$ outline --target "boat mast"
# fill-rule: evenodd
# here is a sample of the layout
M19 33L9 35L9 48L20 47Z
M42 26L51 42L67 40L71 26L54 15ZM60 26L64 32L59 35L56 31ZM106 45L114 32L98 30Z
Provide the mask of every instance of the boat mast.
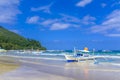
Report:
M76 54L76 50L74 46L74 57Z
M95 49L93 49L93 57L94 55Z

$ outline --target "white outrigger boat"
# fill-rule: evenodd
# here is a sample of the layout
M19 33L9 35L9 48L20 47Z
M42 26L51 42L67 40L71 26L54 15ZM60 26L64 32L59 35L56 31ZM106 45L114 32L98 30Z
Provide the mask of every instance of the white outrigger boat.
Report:
M74 50L74 55L69 55L65 54L65 57L68 62L77 62L87 60L94 60L96 58L93 56L91 56L87 53L91 52L87 50L89 49L86 47L85 46L84 50L77 50L81 53L77 53L75 47Z

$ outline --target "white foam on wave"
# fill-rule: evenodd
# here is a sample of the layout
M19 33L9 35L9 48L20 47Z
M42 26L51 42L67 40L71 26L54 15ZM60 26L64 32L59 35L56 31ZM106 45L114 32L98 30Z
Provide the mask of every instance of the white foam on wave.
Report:
M111 56L105 55L107 56L95 56L93 57L100 58L109 58L120 59L120 56Z
M65 53L57 54L46 53L43 53L39 55L43 55L54 56L61 56L65 55Z
M111 63L111 65L112 65L120 67L120 63Z
M19 56L7 55L9 57L20 58L33 59L38 59L51 60L56 60L65 61L65 59L59 58L54 58L42 57L32 57L28 56L30 57L26 56Z

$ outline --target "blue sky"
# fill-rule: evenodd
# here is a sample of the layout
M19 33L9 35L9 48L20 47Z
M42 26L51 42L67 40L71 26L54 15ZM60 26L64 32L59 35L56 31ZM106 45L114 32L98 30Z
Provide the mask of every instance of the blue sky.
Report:
M82 49L83 47L87 47L91 49L95 48L96 49L112 49L110 50L119 49L120 51L120 0L0 0L0 25L27 38L31 38L35 39L39 41L48 49L72 49L75 45L78 49Z

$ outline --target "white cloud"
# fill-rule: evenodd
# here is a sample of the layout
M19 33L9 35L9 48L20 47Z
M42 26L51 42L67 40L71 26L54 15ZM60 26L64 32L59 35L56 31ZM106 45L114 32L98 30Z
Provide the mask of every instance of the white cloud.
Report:
M41 22L41 26L42 25L46 27L48 27L49 25L50 29L51 30L61 30L66 29L70 27L76 27L80 26L79 22L80 24L80 19L77 18L72 16L65 15L61 15L61 18L50 19L44 20L45 21Z
M114 37L120 37L120 34L108 34L105 36Z
M44 20L41 24L44 26L50 25L54 23L59 22L59 19L46 19L48 20Z
M38 17L40 16L34 16L26 19L28 20L26 22L30 24L37 24L38 23L40 18Z
M92 0L82 0L76 4L77 5L75 6L84 7L88 4L92 2Z
M18 10L19 3L20 5L20 0L0 0L0 23L9 23L10 24L15 22L17 18L17 14L20 14L21 13L19 9Z
M114 36L113 34L116 34L114 35L118 34L117 35L120 34L120 10L114 10L112 13L107 16L105 21L104 21L99 25L93 26L91 29L93 33L103 33L104 35L108 34L106 35L111 34Z
M97 19L96 18L89 15L87 15L83 17L82 22L82 23L86 25L95 24L95 22L93 22Z
M56 23L52 24L52 25L50 29L51 30L60 30L67 29L70 25L71 24L63 23Z
M89 15L87 15L81 19L80 19L76 17L63 14L60 14L60 18L47 19L43 18L42 19L38 17L40 16L35 16L28 18L27 18L26 22L30 24L35 24L40 25L44 27L49 28L51 30L61 30L66 29L71 27L74 28L78 28L82 25L89 25L87 24L91 25L95 23L93 22L97 19Z
M65 21L61 19L47 19L49 20L45 20L40 24L46 27L49 27L51 31L52 30L61 30L66 29L70 27L76 27L81 25L77 24Z
M75 22L73 23L79 23L81 20L78 18L71 16L63 14L60 14L62 17L61 21L62 20L65 22L73 22L71 23Z
M50 9L52 5L53 4L49 4L49 5L37 7L38 8L31 8L31 11L42 11L46 13L51 13Z

